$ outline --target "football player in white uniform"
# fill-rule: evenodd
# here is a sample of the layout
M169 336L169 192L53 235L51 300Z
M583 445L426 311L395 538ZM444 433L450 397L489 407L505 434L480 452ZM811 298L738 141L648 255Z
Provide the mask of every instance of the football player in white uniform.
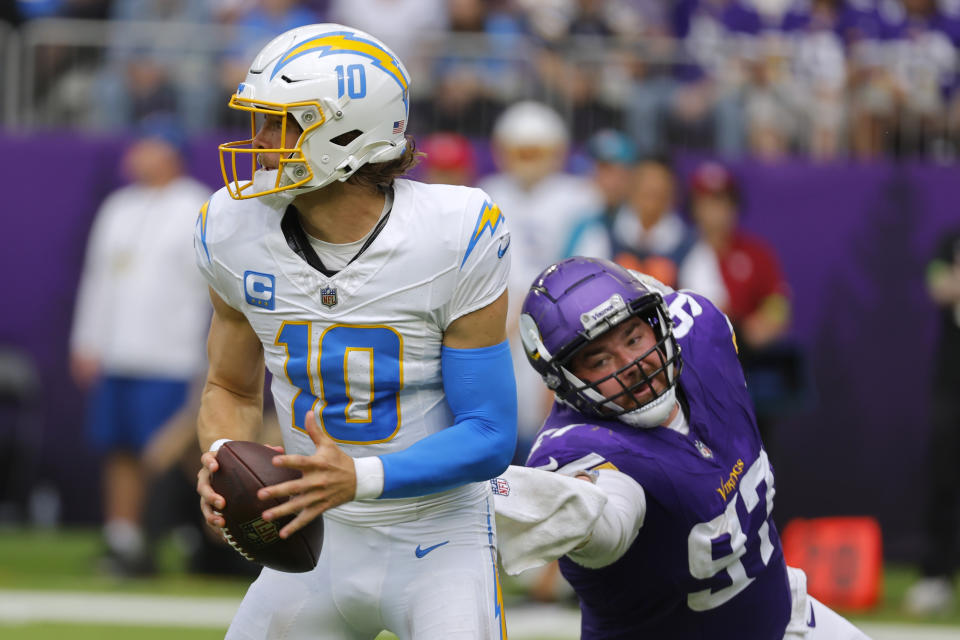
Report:
M252 438L261 421L264 362L269 369L285 447L274 463L302 471L303 478L261 490L261 497L294 497L264 512L265 520L298 513L279 533L284 538L323 513L326 537L318 566L311 573L291 574L264 569L247 594L226 636L230 638L373 638L384 628L404 639L498 638L506 635L496 565L494 520L487 480L501 473L512 458L516 439L516 391L505 329L510 240L500 210L481 190L395 179L416 162L416 152L404 133L408 117L409 77L405 68L383 43L360 31L332 23L296 28L277 37L258 54L229 106L251 113L253 139L220 145L225 185L201 210L194 237L198 263L209 284L214 311L208 344L209 370L197 427L204 452L197 485L206 522L221 527L224 501L210 486L209 476L217 467L214 451L223 440Z

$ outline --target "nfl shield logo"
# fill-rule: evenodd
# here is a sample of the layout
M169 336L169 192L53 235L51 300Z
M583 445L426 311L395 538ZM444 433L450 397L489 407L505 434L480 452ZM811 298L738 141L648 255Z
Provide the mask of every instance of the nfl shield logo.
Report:
M508 481L501 477L490 480L492 490L496 495L507 496L510 494L510 487Z
M695 440L694 444L704 458L712 458L713 454L709 447L700 440Z
M262 546L274 543L279 540L278 529L275 523L264 521L261 517L257 519L241 524L240 527L247 541L257 546Z
M338 293L336 287L325 287L320 289L321 303L330 309L338 304Z

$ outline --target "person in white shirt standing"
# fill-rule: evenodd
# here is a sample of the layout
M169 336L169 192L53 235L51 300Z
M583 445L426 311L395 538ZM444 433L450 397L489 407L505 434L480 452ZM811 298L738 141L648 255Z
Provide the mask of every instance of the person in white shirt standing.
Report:
M495 122L492 134L494 160L500 172L482 179L477 186L487 192L510 217L512 263L509 281L510 298L508 327L519 398L542 398L542 402L531 401L519 403L517 459L523 459L552 402L544 392L539 378L530 372L517 334L520 303L533 280L545 265L560 259L573 229L601 206L601 195L589 178L564 172L569 150L569 132L566 124L554 109L539 102L525 101L510 106Z
M106 570L124 575L147 572L150 564L140 524L146 484L139 457L149 438L186 403L190 383L204 368L204 339L210 313L203 280L192 266L192 233L197 212L209 194L209 188L184 174L181 153L184 137L170 121L158 118L148 120L123 158L123 168L133 182L109 195L101 205L89 237L70 339L70 366L73 380L88 393L87 420L91 445L104 455L102 478Z

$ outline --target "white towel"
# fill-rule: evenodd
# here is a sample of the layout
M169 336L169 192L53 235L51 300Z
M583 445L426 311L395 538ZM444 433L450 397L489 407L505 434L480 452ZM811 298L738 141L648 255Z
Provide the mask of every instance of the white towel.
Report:
M529 569L541 566L566 554L588 539L608 500L606 494L592 483L557 473L512 465L500 477L490 480L495 504L498 547L502 564L508 574L515 575Z

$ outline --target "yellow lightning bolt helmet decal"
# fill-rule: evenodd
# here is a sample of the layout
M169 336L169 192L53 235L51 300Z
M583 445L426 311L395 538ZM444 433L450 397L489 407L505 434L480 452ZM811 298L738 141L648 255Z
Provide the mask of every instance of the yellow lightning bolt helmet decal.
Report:
M282 55L272 70L270 77L271 81L283 67L293 60L308 53L316 53L321 57L337 53L350 53L366 57L372 60L375 66L387 73L401 88L405 105L407 105L409 80L396 57L382 46L374 41L358 37L349 31L336 31L318 35L297 44Z
M478 216L476 225L471 237L466 251L460 267L461 269L483 233L488 227L493 238L497 227L504 218L499 207L495 204L485 201Z

